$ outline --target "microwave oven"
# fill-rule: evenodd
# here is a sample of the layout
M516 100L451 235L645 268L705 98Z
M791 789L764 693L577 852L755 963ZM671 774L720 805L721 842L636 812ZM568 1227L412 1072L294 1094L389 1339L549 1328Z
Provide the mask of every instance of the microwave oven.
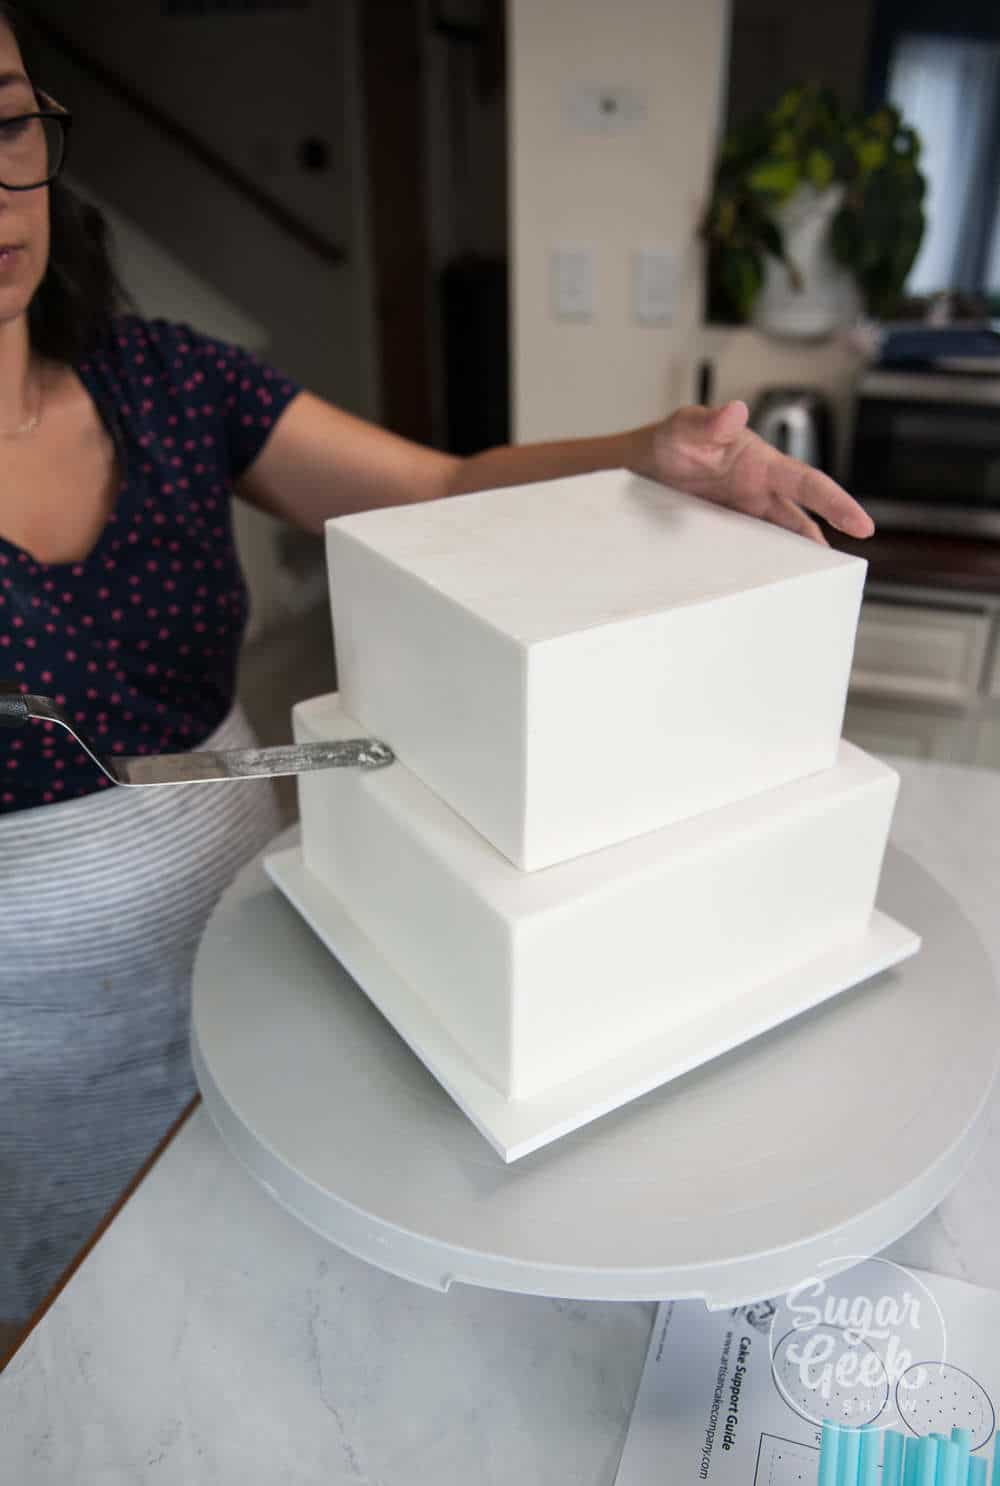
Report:
M846 487L866 508L879 527L1000 538L1000 364L995 369L972 372L870 370L858 382L846 476Z

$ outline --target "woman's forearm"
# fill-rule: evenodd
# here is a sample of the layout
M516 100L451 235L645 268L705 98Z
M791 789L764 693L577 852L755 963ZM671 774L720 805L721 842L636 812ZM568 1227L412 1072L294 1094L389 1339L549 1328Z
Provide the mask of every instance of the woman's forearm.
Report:
M461 459L449 480L447 494L454 495L479 490L526 484L605 469L626 468L641 472L647 466L652 428L640 428L609 435L533 444L498 446Z

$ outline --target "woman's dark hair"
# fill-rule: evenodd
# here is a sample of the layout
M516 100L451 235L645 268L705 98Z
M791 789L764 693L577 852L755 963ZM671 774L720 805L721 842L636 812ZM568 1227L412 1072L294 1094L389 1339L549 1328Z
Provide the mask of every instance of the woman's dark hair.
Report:
M70 364L78 359L109 330L112 318L125 300L114 269L109 229L101 212L58 179L49 186L50 246L47 270L27 310L31 347L42 357ZM35 50L29 28L12 5L0 0L0 23L4 23L15 33L31 81L38 83L33 63Z

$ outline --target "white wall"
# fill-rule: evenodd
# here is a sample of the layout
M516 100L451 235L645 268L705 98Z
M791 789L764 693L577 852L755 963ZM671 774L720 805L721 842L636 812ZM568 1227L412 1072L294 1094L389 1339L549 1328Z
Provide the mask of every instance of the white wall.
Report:
M727 87L729 20L727 0L546 0L509 0L508 44L512 290L512 395L514 438L520 442L602 434L648 422L697 397L698 364L707 357L714 367L714 402L738 396L752 404L761 389L778 383L815 386L830 395L841 442L859 354L839 339L817 344L782 343L747 329L704 327L702 253L696 231L710 187ZM631 254L646 238L673 246L681 266L676 318L668 327L650 328L633 322L631 300ZM549 303L549 252L562 240L592 242L597 248L597 307L592 323L557 322ZM565 91L579 82L629 87L645 97L646 120L636 129L608 135L580 134L565 115Z
M508 0L513 435L519 441L601 434L656 418L685 396L689 342L702 314L701 256L695 235L713 165L728 29L727 0L546 0ZM637 325L631 317L631 255L646 239L671 245L679 262L678 308L674 323L664 328ZM597 248L597 306L592 324L557 322L549 305L549 253L562 240L592 242ZM643 94L647 116L639 127L612 135L586 134L576 131L564 108L567 88L587 84L626 86Z

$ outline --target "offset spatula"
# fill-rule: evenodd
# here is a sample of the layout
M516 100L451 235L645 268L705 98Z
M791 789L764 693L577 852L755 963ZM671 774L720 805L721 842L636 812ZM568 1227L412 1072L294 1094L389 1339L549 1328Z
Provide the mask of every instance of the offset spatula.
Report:
M104 756L92 745L49 698L21 693L13 682L0 681L0 727L18 727L33 719L55 722L67 730L112 784L143 787L176 784L190 784L292 775L314 770L338 767L355 767L368 770L383 768L394 762L395 754L385 743L368 738L283 745L272 747L201 751L143 756Z

